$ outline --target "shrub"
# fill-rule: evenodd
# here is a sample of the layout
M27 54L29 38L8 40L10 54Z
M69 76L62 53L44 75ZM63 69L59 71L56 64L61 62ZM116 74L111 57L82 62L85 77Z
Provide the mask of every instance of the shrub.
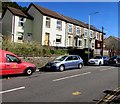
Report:
M35 56L44 56L59 55L66 54L67 51L66 50L58 49L53 49L50 47L46 47L39 45L41 44L33 41L34 42L27 42L19 43L15 43L11 42L9 38L4 38L2 44L2 49L6 50L4 49L8 48L8 51L10 51L18 55L19 56L24 56L25 57L30 56L34 57L33 56L37 57Z

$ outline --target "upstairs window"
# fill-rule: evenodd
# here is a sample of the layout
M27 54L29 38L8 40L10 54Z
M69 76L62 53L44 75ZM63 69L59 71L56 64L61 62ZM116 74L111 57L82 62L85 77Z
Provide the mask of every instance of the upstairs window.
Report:
M96 33L96 38L98 41L99 37L99 33Z
M62 21L61 20L57 20L57 28L56 26L57 30L62 30Z
M88 30L86 28L84 32L84 37L87 37L88 35Z
M49 28L50 28L50 18L48 17L46 17L46 27Z
M93 35L93 31L90 31L90 36L92 39Z
M68 32L71 33L72 33L73 28L71 23L70 25L69 23L68 28Z
M77 27L76 28L76 35L80 35L81 31L81 28Z
M19 27L23 27L24 25L24 18L23 17L19 17L18 27L19 25Z

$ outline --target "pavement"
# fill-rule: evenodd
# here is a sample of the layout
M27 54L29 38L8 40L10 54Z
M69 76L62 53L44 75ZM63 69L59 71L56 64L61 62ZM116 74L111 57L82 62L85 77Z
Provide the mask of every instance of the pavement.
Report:
M103 91L108 90L112 90L118 87L119 82L118 78L119 68L114 66L85 66L81 69L77 69L67 70L63 72L46 72L38 71L34 73L30 76L18 76L7 78L0 79L1 80L0 82L2 86L2 91L0 91L0 94L2 94L2 102L95 102L95 100L101 99L104 95Z

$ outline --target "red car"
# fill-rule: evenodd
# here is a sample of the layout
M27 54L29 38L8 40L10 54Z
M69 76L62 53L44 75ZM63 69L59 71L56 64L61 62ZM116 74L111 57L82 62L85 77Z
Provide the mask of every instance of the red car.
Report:
M34 64L21 61L20 57L19 59L18 56L10 52L4 50L0 50L0 75L4 75L15 74L20 74L31 75L34 71L35 73L36 67Z

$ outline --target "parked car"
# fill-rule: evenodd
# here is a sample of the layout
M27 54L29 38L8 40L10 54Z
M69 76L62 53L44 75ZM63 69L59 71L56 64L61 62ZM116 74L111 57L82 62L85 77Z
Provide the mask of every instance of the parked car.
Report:
M53 61L49 62L45 65L45 69L51 70L55 70L64 71L66 69L75 68L79 68L80 70L83 66L83 60L80 56L76 55L62 55L64 56L60 56L54 59Z
M120 63L120 56L115 56L111 57L108 61L108 64L114 64L119 65Z
M97 56L93 58L88 60L88 64L91 65L99 65L99 66L107 64L107 63L109 59L107 56Z
M26 75L31 75L34 71L35 73L36 67L34 64L26 62L21 61L21 59L16 55L11 52L3 50L0 50L0 75L7 75L14 74L18 74L22 73Z

